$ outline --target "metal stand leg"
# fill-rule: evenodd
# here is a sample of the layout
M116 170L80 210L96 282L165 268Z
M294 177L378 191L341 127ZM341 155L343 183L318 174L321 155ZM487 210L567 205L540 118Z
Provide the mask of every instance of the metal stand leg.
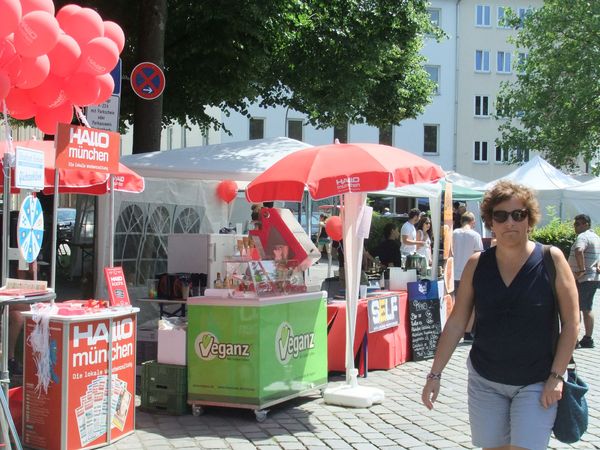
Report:
M13 421L11 415L7 398L4 393L4 390L0 389L0 423L2 431L2 438L7 446L6 448L12 448L10 445L10 437L12 434L12 438L15 444L15 450L22 450L22 446Z

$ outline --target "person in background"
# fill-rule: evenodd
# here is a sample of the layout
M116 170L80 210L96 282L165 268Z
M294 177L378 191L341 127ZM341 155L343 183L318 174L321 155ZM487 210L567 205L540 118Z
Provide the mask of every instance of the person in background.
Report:
M497 246L471 255L463 271L454 308L439 339L434 360L422 391L422 401L428 409L432 409L440 391L442 372L461 338L474 308L477 331L467 362L468 372L468 405L473 447L517 449L546 449L548 445L563 387L564 377L577 340L579 321L575 280L565 257L558 248L552 247L549 254L556 269L556 278L551 280L544 261L542 245L529 240L529 233L540 217L539 204L531 189L508 181L500 181L484 195L480 209L486 226L496 232ZM562 325L555 342L557 314Z
M581 213L574 218L574 226L577 237L571 248L568 261L576 280L579 299L579 308L582 314L585 333L583 337L578 343L578 347L585 348L594 348L594 342L592 337L594 325L594 318L592 310L594 295L600 283L600 238L591 228L591 220L589 216Z
M392 215L391 214L389 207L385 207L383 211L383 215L386 216Z
M426 257L429 268L432 264L432 244L433 238L431 228L431 218L426 215L422 215L416 227L417 231L417 240L424 242L424 244L417 248L417 253L421 255Z
M318 250L322 253L325 252L327 256L328 260L328 267L330 267L332 263L332 240L328 235L326 229L326 222L329 217L325 214L320 214L319 221L319 227L317 232L316 241Z
M401 245L400 250L402 255L414 254L419 246L422 246L425 242L417 240L415 224L419 221L422 212L418 209L414 208L408 212L408 220L403 225L401 229Z
M474 229L475 223L475 217L473 213L469 212L465 212L461 217L461 227L453 231L453 237L452 248L454 259L454 278L455 294L458 290L463 271L468 260L474 253L483 251L483 245L481 237ZM473 341L472 329L474 321L474 316L472 315L468 322L464 336L464 341L469 342Z
M383 240L380 242L375 250L374 255L379 258L381 263L385 268L392 267L401 267L402 263L400 251L400 244L399 240L400 233L397 224L392 222L389 222L384 225L383 232Z

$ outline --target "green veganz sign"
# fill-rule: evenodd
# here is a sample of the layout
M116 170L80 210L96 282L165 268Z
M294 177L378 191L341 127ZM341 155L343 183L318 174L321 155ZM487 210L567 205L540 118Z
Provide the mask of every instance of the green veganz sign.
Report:
M313 332L296 335L295 336L291 325L286 322L282 322L278 328L275 339L276 351L278 361L283 365L287 364L292 358L297 358L302 353L314 348L315 346L315 333Z
M213 333L209 332L202 332L197 336L194 347L197 355L200 359L207 361L217 358L222 360L233 358L237 359L244 358L250 358L251 354L250 350L251 346L246 343L221 343Z

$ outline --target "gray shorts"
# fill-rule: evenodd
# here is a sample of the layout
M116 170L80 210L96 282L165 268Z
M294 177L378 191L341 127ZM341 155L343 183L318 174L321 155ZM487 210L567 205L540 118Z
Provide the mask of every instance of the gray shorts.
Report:
M544 385L542 382L524 386L513 386L490 381L480 376L473 368L469 358L467 362L468 372L468 406L473 445L477 447L490 448L511 445L533 450L547 448L556 415L557 405L553 404L550 408L544 410L540 400Z
M577 285L579 301L579 307L581 311L591 311L592 309L594 296L597 289L600 284L600 282L596 281L585 281L583 282L578 282Z

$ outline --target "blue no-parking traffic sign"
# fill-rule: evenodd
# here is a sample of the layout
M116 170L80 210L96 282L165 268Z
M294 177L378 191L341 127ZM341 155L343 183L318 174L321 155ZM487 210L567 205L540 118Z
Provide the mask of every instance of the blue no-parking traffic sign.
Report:
M131 74L130 80L132 88L137 95L142 98L148 100L153 100L160 96L164 90L165 86L165 77L163 72L156 64L149 62L145 62L137 65L133 70Z
M22 203L18 218L18 222L17 231L18 235L17 239L20 252L25 261L28 263L35 261L40 251L42 245L44 232L44 219L41 204L35 196L29 194Z

